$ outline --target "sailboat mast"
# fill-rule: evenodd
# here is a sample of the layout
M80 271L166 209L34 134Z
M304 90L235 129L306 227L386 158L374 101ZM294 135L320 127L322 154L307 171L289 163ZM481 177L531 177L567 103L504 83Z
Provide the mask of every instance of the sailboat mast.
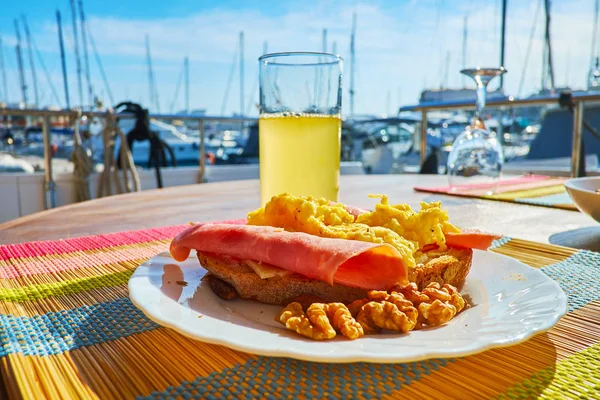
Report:
M337 55L337 42L335 41L332 42L332 47L331 54Z
M501 30L500 61L500 66L504 68L505 62L505 47L506 25L507 4L507 0L502 0L502 19ZM503 85L504 79L503 75L500 75L499 86L499 90L503 89Z
M186 114L190 114L190 99L189 95L190 95L189 87L190 83L189 78L189 58L185 56L184 62L184 66L185 92L185 108Z
M541 90L542 90L546 89L547 69L547 49L546 42L544 41L542 49L542 58L541 69L542 67L541 76Z
M69 87L68 89L67 71L65 53L63 35L60 11L56 11L59 40L61 59L62 70L64 87L65 94L66 108L70 108Z
M22 95L22 100L26 108L27 106L27 88L24 75L22 54L21 49L21 39L20 32L17 20L15 18L14 23L16 34L17 43L16 44L16 51L19 73L20 83Z
M554 90L554 68L552 62L552 46L550 40L550 0L544 0L544 8L546 12L546 31L544 37L545 42L544 51L544 56L543 67L544 65L543 81L544 85L541 89L545 89L545 85L546 81L545 77L547 76L550 81L550 89Z
M9 99L6 74L4 58L4 52L2 42L2 38L0 34L0 71L2 75L3 83L3 90L4 100L7 104L9 100Z
M88 103L91 107L94 102L93 88L92 86L90 74L89 60L88 49L88 45L86 29L86 23L85 16L83 8L82 0L79 0L78 2L80 18L80 25L82 41L82 46L84 58L84 65L88 96Z
M555 88L552 52L550 34L550 0L544 0L546 16L545 34L545 38L547 53L547 64L545 64L547 67L548 75L550 82L550 86L553 91Z
M156 107L156 111L160 113L159 102L156 89L155 87L155 83L153 71L149 40L149 36L147 34L145 37L146 50L148 70L149 88L149 100L150 104Z
M327 53L327 30L325 27L322 32L322 51L323 53Z
M353 116L354 114L354 107L355 85L355 47L356 25L356 13L353 13L352 22L352 26L350 46L350 88L349 92L350 98L350 115Z
M244 33L242 30L239 37L240 55L240 116L244 116L244 58Z
M265 41L263 43L263 55L268 53L268 43L269 42Z
M468 24L468 15L464 16L463 24L463 28L462 49L462 69L466 69L467 67L467 46ZM465 87L465 76L466 75L462 74L461 75L462 86Z
M22 15L23 26L27 42L29 59L33 85L34 93L34 104L36 109L39 104L39 96L38 91L37 76L36 74L34 58L32 42L30 31L27 23L25 15Z
M594 18L592 34L592 41L590 57L590 68L593 68L596 56L597 56L596 42L597 38L598 19L600 6L600 0L595 0L594 13Z
M78 84L79 102L80 106L84 104L83 95L83 90L81 74L81 63L79 51L78 32L77 25L76 8L74 0L70 0L70 4L72 17L74 52L75 52L77 80Z

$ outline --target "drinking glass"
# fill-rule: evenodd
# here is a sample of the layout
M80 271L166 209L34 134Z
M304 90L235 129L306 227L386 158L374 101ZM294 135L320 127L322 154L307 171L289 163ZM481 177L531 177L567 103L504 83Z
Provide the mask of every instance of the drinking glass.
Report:
M447 163L447 171L451 188L455 191L460 189L462 185L481 184L483 189L488 189L486 194L492 194L496 191L501 175L504 160L501 145L496 137L496 133L487 129L481 115L485 106L487 85L495 77L505 73L506 69L502 68L485 68L465 69L460 72L474 79L477 86L476 93L477 97L475 114L470 126L466 127L464 131L455 139Z
M342 58L332 54L303 52L305 53L280 53L263 55L259 59L260 113L259 122L259 152L261 201L263 205L270 200L272 196L284 193L300 196L323 197L337 202L339 188L341 121L341 94Z

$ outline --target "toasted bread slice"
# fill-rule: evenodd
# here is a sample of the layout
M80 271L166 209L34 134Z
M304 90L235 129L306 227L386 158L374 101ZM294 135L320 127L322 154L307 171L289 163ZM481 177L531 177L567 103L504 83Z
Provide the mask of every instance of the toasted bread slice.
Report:
M327 283L295 274L265 279L261 279L245 262L230 258L198 253L200 264L214 276L232 285L239 297L270 304L286 305L293 301L300 296L316 296L327 302L351 302L365 297L367 290L335 284L331 285Z
M473 253L472 249L462 248L449 248L445 251L430 251L426 253L427 261L423 264L418 265L415 269L409 271L408 277L409 281L416 283L420 290L432 282L437 282L441 284L450 284L460 289L464 283L471 267Z
M213 278L217 278L232 286L239 297L246 299L252 299L263 303L285 305L303 298L317 298L324 302L336 302L349 303L355 300L365 298L368 290L336 284L332 285L296 274L262 279L243 261L221 256L199 252L198 257L202 266L209 271ZM443 252L433 251L427 252L427 261L409 272L409 280L417 283L419 288L424 287L431 282L448 283L461 288L471 267L472 255L472 249L463 249L453 248Z

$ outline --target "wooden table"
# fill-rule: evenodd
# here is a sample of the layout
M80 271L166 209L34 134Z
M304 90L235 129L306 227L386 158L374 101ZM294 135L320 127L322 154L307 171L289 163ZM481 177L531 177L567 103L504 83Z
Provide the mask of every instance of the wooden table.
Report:
M255 180L249 180L175 187L109 197L49 210L0 224L0 244L5 244L39 240L49 240L186 223L190 221L209 221L242 217L249 211L259 206L259 183ZM447 183L446 176L404 175L364 175L360 176L341 176L340 202L371 209L378 200L367 198L368 194L386 193L392 203L407 203L417 208L420 201L434 201L441 200L448 211L452 222L461 227L475 228L519 238L548 243L550 236L573 239L571 232L583 231L581 228L596 229L597 225L592 219L578 212L501 202L462 198L414 192L413 186L439 186Z
M491 350L473 356L390 365L373 363L337 364L316 364L276 357L262 357L196 341L150 321L130 302L127 283L132 272L141 262L168 248L168 241L179 229L165 228L139 235L112 235L100 241L81 240L11 246L1 253L0 304L0 397L38 397L122 399L159 393L156 398L178 398L187 395L220 398L232 393L231 398L305 395L320 398L380 398L387 394L392 398L488 398L509 392L509 397L536 398L541 394L559 397L593 398L600 382L598 348L600 337L600 291L594 283L600 280L600 255L516 240L493 249L534 266L561 284L569 299L570 312L552 329L516 346ZM54 239L238 217L260 205L258 181L240 181L169 188L106 198L55 209L0 224L0 244ZM460 226L478 228L519 238L545 242L554 235L598 224L578 212L507 203L416 193L412 188L416 185L441 185L447 182L444 176L391 175L342 177L340 200L357 206L372 207L378 201L367 197L368 193L387 193L393 203L407 202L416 207L420 201L443 201L452 221ZM528 290L499 292L503 300L525 296ZM180 296L187 284L176 281L176 296Z

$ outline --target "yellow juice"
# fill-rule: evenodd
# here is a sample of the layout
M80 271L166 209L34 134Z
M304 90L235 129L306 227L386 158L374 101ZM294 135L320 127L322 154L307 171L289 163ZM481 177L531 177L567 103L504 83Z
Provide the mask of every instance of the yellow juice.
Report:
M259 121L260 175L261 202L263 206L274 194L287 193L298 196L306 196L323 197L337 202L339 186L341 122L340 116L291 113L261 115Z

